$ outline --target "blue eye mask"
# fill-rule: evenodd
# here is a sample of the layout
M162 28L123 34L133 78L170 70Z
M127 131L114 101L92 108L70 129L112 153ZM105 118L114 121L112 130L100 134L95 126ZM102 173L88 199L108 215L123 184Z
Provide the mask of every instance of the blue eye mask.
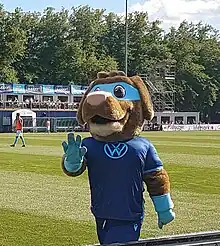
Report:
M118 100L137 101L141 100L140 99L140 95L139 92L136 88L131 85L124 82L113 82L115 83L107 84L98 84L94 86L91 90L91 92L97 91L101 91L110 92L114 98L115 98Z

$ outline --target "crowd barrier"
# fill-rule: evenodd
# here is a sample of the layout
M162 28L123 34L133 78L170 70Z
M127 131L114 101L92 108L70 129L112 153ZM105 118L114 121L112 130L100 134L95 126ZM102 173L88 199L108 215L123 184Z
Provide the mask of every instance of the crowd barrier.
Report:
M220 246L220 231L210 231L208 232L203 232L187 234L178 235L162 237L145 239L146 240L140 240L137 242L131 242L124 244L117 244L119 243L109 244L109 246L156 246L160 246L164 245L171 246L177 245L180 246L180 245L184 246L188 245L189 246L195 246L204 245L209 246L207 245L214 246ZM99 246L99 244L96 244L96 246ZM93 246L91 245L86 245L89 246Z
M48 118L50 121L50 131L53 132L65 132L78 131L82 131L85 129L81 127L80 128L76 118L72 117L36 117L36 119L32 119L31 117L23 117L24 123L24 132L47 132L47 122Z
M46 110L44 109L51 110L77 110L79 106L79 103L73 102L75 103L61 102L28 102L30 103L22 102L3 101L0 101L0 109L8 110L7 109L13 110L22 109L39 110Z

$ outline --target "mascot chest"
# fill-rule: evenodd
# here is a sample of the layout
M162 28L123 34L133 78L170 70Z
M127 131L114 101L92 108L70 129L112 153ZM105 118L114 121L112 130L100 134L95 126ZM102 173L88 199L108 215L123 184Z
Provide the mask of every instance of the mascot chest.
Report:
M105 177L110 176L113 178L117 176L124 177L122 176L130 177L137 174L141 175L143 166L143 161L147 154L144 147L141 143L138 138L129 140L128 141L108 143L98 141L93 138L84 139L83 144L88 150L86 155L87 165L90 176L97 175L101 177Z

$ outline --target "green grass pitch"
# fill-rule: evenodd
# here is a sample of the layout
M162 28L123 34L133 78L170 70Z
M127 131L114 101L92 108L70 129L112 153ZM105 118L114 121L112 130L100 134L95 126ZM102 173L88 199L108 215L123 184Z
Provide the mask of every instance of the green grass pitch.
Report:
M21 246L78 245L85 245L98 243L96 235L94 220L90 212L90 195L86 171L82 176L74 178L66 176L61 170L60 163L62 152L61 142L66 139L66 134L40 134L26 133L25 138L27 147L22 149L20 141L14 149L8 145L14 141L14 134L0 134L0 246ZM171 180L172 196L175 205L176 219L160 231L157 227L157 218L147 192L145 190L146 212L141 234L141 238L146 238L203 231L220 230L220 131L200 132L145 132L141 134L151 140L157 149ZM89 134L82 133L83 138Z

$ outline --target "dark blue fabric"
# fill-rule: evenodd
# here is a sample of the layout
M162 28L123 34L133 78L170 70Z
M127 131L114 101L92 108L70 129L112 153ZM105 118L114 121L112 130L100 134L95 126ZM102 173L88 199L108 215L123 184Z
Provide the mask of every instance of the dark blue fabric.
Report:
M104 244L121 243L125 243L139 240L142 223L142 221L141 220L137 221L126 221L112 220L108 220L96 218L96 226L98 238L101 245Z
M88 151L85 156L87 160L87 164L89 180L91 192L91 211L95 216L100 218L120 220L136 221L142 219L144 214L144 203L143 194L144 190L143 177L144 173L161 168L162 168L162 163L158 156L154 147L150 141L142 137L136 137L127 141L112 143L107 143L95 140L93 137L83 139L82 145L87 147Z

